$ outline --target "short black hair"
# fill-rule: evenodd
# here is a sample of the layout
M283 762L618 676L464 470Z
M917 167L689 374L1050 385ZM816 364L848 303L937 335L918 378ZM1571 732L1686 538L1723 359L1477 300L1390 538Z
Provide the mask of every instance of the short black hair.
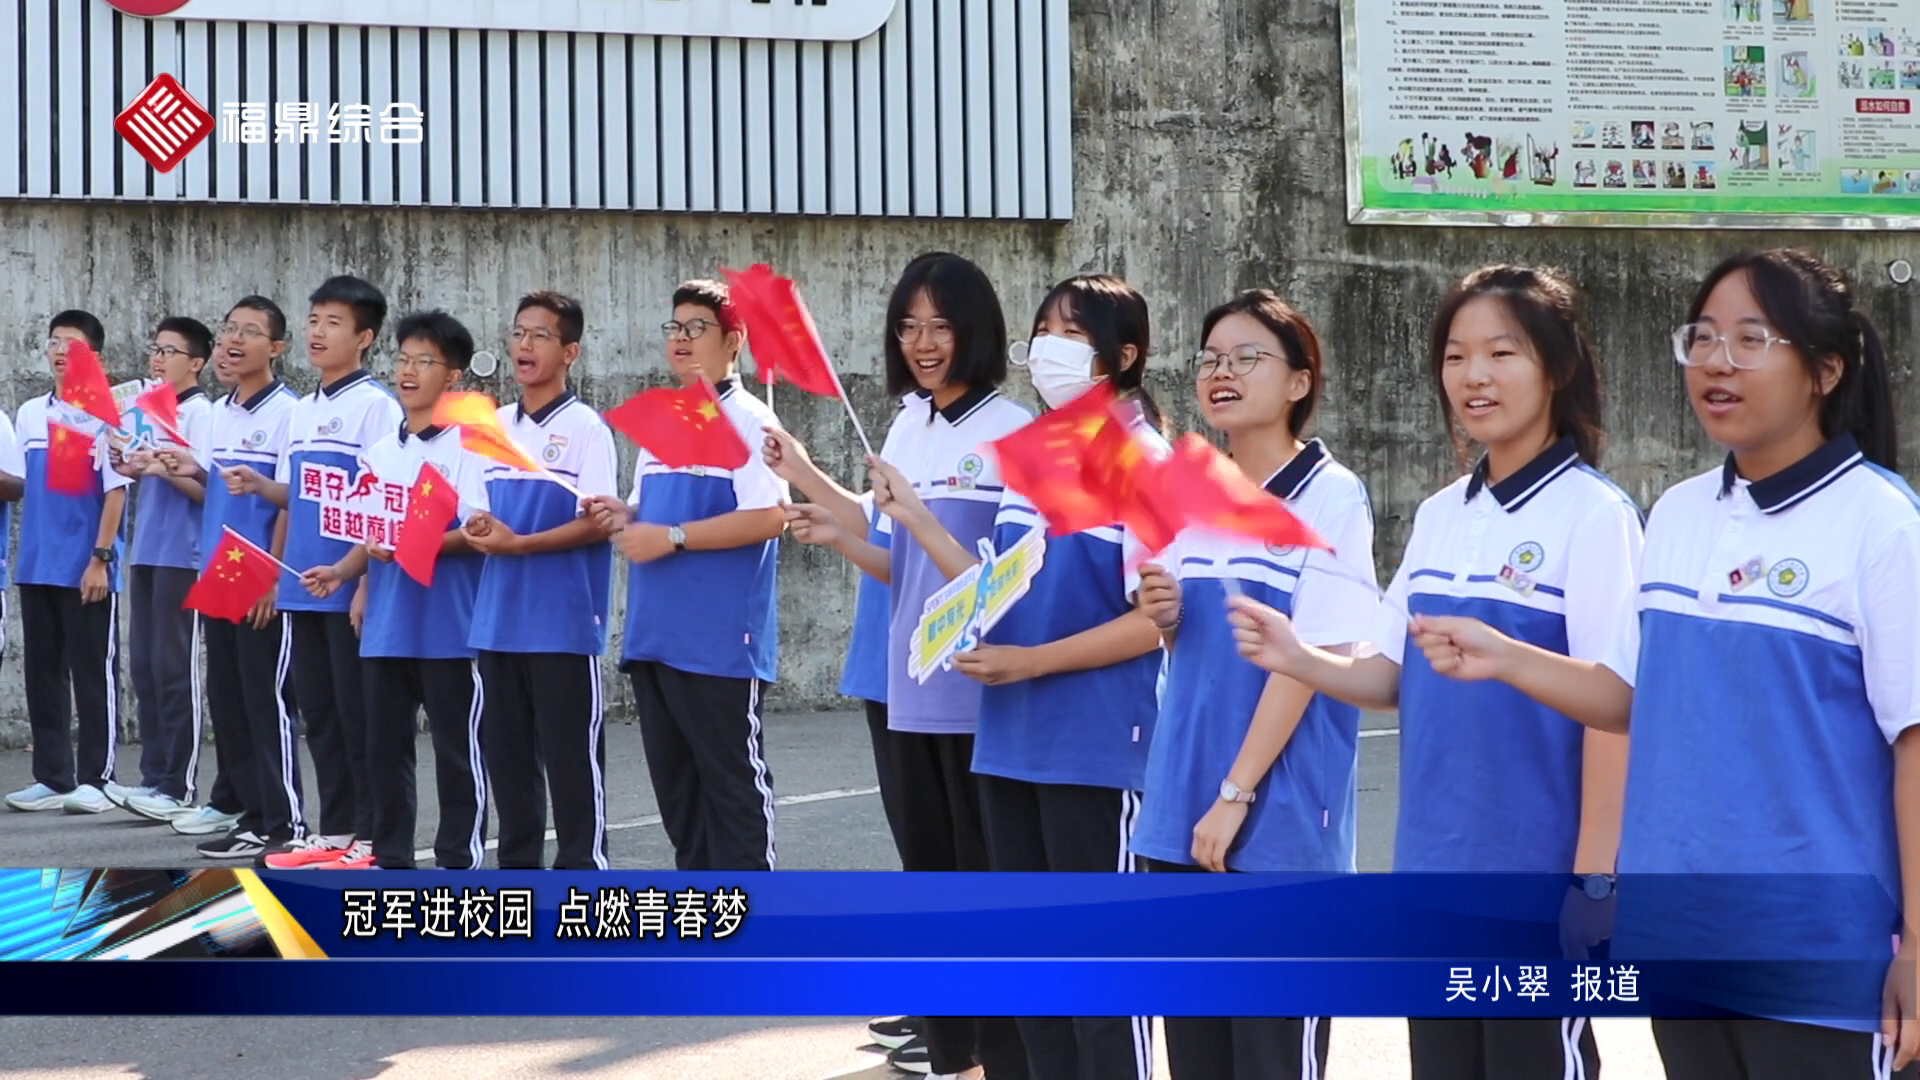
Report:
M1246 315L1261 323L1281 344L1288 368L1309 374L1310 383L1308 393L1289 407L1286 419L1289 431L1296 437L1301 437L1314 417L1323 387L1323 353L1320 337L1309 319L1270 289L1256 288L1244 291L1208 312L1202 321L1200 341L1203 345L1219 322L1233 315Z
M924 292L940 315L954 328L953 356L946 380L966 386L996 388L1007 379L1008 367L1006 325L1001 303L989 278L976 264L956 254L937 252L922 255L910 262L897 282L887 308L884 350L887 392L896 398L918 388L896 330L917 296Z
M50 320L48 328L49 336L55 330L63 328L79 330L97 353L104 347L105 331L101 321L91 313L80 309L68 309L57 314Z
M271 339L276 341L285 340L287 336L287 319L281 308L272 300L260 295L250 295L243 297L230 308L228 314L229 320L233 311L245 309L257 312L266 316Z
M155 329L155 335L169 332L177 334L187 342L187 355L204 360L210 357L213 343L213 332L200 321L185 316L170 316L160 320Z
M522 297L516 308L515 316L530 308L540 308L555 314L559 318L562 344L568 345L580 342L584 333L584 312L578 300L553 290L538 290Z
M369 330L377 337L383 326L388 310L387 300L379 289L362 279L349 275L339 275L326 280L309 297L310 307L326 303L338 303L346 306L353 312L356 332Z
M467 370L476 348L470 331L458 320L441 309L409 313L399 321L395 333L396 343L401 345L410 340L418 339L427 341L437 348L449 368L460 371Z
M714 312L721 329L727 333L741 329L737 312L731 302L729 288L724 282L707 279L696 279L681 283L675 290L671 299L672 306L676 308L684 304L704 307Z

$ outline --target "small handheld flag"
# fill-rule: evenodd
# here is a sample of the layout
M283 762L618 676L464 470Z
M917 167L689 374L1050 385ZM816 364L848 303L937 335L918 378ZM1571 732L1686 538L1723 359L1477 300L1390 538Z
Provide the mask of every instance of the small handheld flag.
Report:
M768 264L757 264L745 271L723 270L728 283L730 299L747 326L749 347L761 369L761 379L770 385L777 376L808 392L840 399L869 458L874 455L873 447L820 340L814 320L799 296L794 280L776 274Z
M462 447L510 467L538 474L560 486L580 500L587 499L576 486L544 466L514 440L499 420L497 404L487 394L475 392L449 392L443 394L437 403L432 422L440 427L456 427L460 430Z
M712 386L703 379L690 386L678 388L657 387L646 390L606 413L604 419L613 428L632 439L670 469L703 466L729 470L741 468L751 460L752 452L724 412Z
M406 516L400 524L394 550L395 563L423 587L430 587L445 533L458 514L459 498L452 484L432 465L423 463L413 487L409 491Z
M244 621L259 601L276 587L280 572L294 573L291 568L230 528L224 528L221 540L212 554L205 569L187 595L183 607L213 617L237 623Z

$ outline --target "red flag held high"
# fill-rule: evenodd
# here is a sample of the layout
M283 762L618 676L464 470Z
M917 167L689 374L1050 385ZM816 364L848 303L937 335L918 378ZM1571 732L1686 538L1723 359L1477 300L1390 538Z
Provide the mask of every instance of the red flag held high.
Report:
M757 264L746 271L725 270L730 299L747 328L750 349L760 369L761 381L770 383L775 375L807 392L827 397L841 397L842 393L813 320L790 279L777 275L767 264Z
M50 491L61 494L82 496L96 494L101 490L96 462L96 438L50 421L47 457L47 486Z
M228 528L212 554L206 568L188 593L183 607L217 618L239 623L246 619L260 599L276 588L281 568L272 556Z
M122 422L109 379L97 353L85 341L73 341L67 348L59 391L60 400L97 418L111 427L119 428Z
M182 447L189 447L189 443L179 429L178 393L170 384L159 383L140 394L133 404L171 439Z
M1199 527L1283 547L1306 547L1332 551L1332 547L1283 502L1247 477L1240 469L1201 436L1189 433L1176 442L1172 456L1161 466L1157 480L1158 499L1184 527Z
M458 514L459 498L453 486L433 465L423 463L409 495L406 515L400 526L394 550L396 564L423 587L430 587L445 533Z
M989 444L998 461L1005 485L1029 500L1047 522L1053 535L1068 535L1119 521L1119 508L1088 482L1085 472L1086 456L1103 431L1120 423L1111 410L1115 396L1109 384L1101 383L1061 409L1046 412L1015 432Z
M702 466L726 469L742 468L749 462L752 452L730 420L726 418L711 385L704 381L682 388L651 388L604 414L608 424L643 447L669 468Z

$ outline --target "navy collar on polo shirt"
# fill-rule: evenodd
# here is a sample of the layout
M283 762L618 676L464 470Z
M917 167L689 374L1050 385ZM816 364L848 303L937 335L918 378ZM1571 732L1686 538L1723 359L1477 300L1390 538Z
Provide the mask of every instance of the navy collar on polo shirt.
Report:
M238 401L239 407L249 412L253 412L283 386L282 382L276 378L249 398Z
M735 380L731 377L721 380L713 384L716 398L724 398L736 388Z
M197 385L192 385L183 390L176 389L176 402L182 404L196 396L204 396L204 391Z
M1476 464L1466 489L1466 501L1471 502L1483 487L1488 489L1496 501L1509 513L1517 511L1548 483L1578 463L1579 457L1577 445L1572 436L1562 436L1528 463L1508 477L1491 485L1487 483L1489 464L1485 456Z
M967 391L943 408L934 404L933 393L923 389L914 392L927 402L929 407L928 423L930 424L936 415L944 417L950 425L956 426L981 404L997 392L992 386L972 386Z
M1327 452L1322 441L1316 438L1307 442L1288 463L1275 473L1265 486L1267 491L1289 501L1296 499L1301 495L1314 473L1314 468L1327 458Z
M439 425L431 424L416 434L409 430L408 421L403 420L399 426L398 441L403 447L410 439L416 437L424 441L431 441L445 429Z
M324 383L318 388L320 393L329 398L336 397L350 387L371 377L370 373L366 368L362 367L342 376L330 383Z
M1749 484L1748 490L1756 505L1765 513L1771 514L1785 510L1828 486L1849 470L1865 461L1864 456L1852 434L1844 434L1829 441L1799 461L1772 475ZM1734 456L1729 453L1723 466L1720 498L1731 493L1739 476Z
M561 395L546 405L532 411L527 410L524 400L518 404L519 416L522 420L529 420L538 425L543 424L564 406L576 399L574 392L569 388L562 391Z

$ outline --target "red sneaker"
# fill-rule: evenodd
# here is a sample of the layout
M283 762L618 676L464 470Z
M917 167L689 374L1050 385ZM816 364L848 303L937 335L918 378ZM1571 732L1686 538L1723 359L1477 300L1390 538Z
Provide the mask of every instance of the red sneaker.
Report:
M274 869L292 869L317 867L336 862L351 845L351 837L327 837L311 835L304 839L289 843L284 850L266 854L262 860L262 865Z

